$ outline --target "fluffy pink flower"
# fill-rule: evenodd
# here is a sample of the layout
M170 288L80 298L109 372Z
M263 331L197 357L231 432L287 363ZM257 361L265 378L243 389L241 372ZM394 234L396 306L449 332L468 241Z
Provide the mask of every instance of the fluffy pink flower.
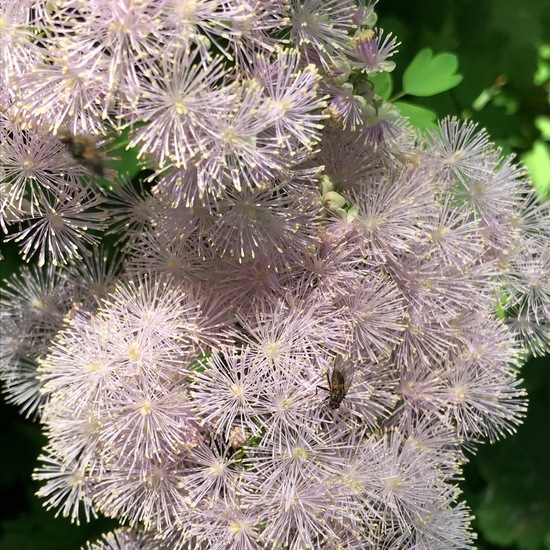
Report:
M366 75L392 70L396 40L374 28L372 3L343 0L270 1L76 0L50 3L39 1L6 8L1 32L10 58L1 70L7 84L0 92L0 228L25 260L36 256L44 271L24 270L8 282L2 292L0 372L9 399L41 420L49 440L35 474L46 505L76 522L100 512L126 524L88 549L229 550L332 548L394 550L472 548L468 511L455 484L468 450L474 450L481 437L497 438L515 429L524 416L525 402L516 367L526 348L538 353L548 349L549 285L548 213L529 190L524 172L470 124L447 118L438 129L422 137L365 82ZM125 129L117 145L135 147L139 159L132 179L121 173L103 190L93 176L95 150L75 151L74 141Z

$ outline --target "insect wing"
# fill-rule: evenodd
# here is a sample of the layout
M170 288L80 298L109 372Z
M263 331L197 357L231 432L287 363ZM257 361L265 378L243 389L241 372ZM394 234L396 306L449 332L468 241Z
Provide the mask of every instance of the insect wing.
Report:
M333 375L336 374L338 378L344 386L346 394L350 387L353 380L355 370L355 366L353 362L349 361L345 361L342 356L338 356L334 362L333 371Z
M329 377L329 407L334 409L338 408L346 395L352 383L354 371L354 365L350 362L344 362L344 359L340 355L335 360L333 368Z

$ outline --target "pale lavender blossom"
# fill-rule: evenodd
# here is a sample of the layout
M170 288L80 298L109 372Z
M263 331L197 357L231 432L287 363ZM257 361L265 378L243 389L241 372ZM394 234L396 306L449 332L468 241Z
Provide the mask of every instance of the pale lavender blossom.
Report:
M208 507L199 508L196 513L197 521L192 524L182 546L182 541L171 541L172 547L179 547L191 550L193 548L201 549L211 548L217 550L223 550L231 548L237 550L258 550L263 547L260 540L261 525L265 515L256 507L245 504L247 498L246 487L242 486L239 495L233 494L228 498L213 501Z
M3 3L1 11L2 25L0 32L0 39L2 43L2 83L7 82L10 74L21 74L27 67L30 59L37 53L38 43L32 29L32 25L36 20L33 13L33 0L25 0L18 2L9 2ZM7 96L13 96L14 91L6 87ZM3 97L0 106L6 107L7 103Z
M21 254L23 259L27 260L37 254L39 266L45 265L47 255L54 266L75 258L79 259L88 254L91 247L99 243L100 239L99 233L104 229L104 215L100 212L95 211L102 201L102 197L90 188L81 187L80 189L57 190L51 191L47 189L40 192L39 205L34 211L24 215L18 220L19 230L11 233L6 239L21 243Z
M363 128L362 135L363 139L370 145L375 147L379 144L386 142L390 148L391 143L403 137L405 129L401 127L403 124L403 120L400 116L396 108L391 104L375 99L372 105L368 105L365 110L365 124Z
M24 269L7 282L2 293L1 375L7 399L40 419L48 439L35 473L45 505L75 522L103 513L126 525L87 545L88 550L156 549L160 550L455 549L474 548L469 513L456 486L463 464L484 438L494 440L516 430L527 405L517 369L528 351L539 355L550 348L548 206L537 201L522 170L471 123L448 119L424 136L414 131L392 106L376 95L367 75L392 70L396 39L376 28L372 3L339 0L152 2L68 0L62 3L7 3L2 31L11 59L1 71L7 88L0 91L0 228L26 261L36 257L43 270ZM101 135L100 150L124 128L144 170L132 180L118 173L105 190L59 139L64 133Z
M97 427L97 422L80 423L79 429L72 431L68 429L66 433L71 436L78 435L78 445L73 444L66 446L66 453L62 458L52 446L47 446L39 457L40 467L33 473L33 477L43 482L37 494L44 502L44 506L48 509L56 509L56 516L71 517L76 524L80 524L80 518L84 517L86 521L97 516L97 509L90 497L95 485L94 475L91 471L93 452L97 450L97 437L87 437ZM78 458L73 458L76 453Z
M193 392L203 422L209 425L209 431L215 434L221 433L227 441L231 429L236 426L243 430L246 435L252 435L256 430L254 407L258 394L264 385L264 379L269 377L269 363L254 361L251 352L245 348L242 354L216 353L209 361L209 367L205 376L200 372L196 374Z
M515 312L513 310L505 320L516 337L519 346L536 357L547 354L550 348L550 324L541 312L531 312L524 307Z
M300 67L301 62L299 54L292 50L278 51L274 62L269 63L265 56L258 56L253 66L252 77L260 82L263 87L267 101L263 110L264 116L274 121L274 129L278 142L283 145L290 153L295 155L298 148L304 147L308 150L313 150L320 138L323 115L319 113L319 108L323 105L323 101L318 92L320 76L313 66Z
M28 67L23 75L17 77L13 85L18 92L15 105L18 116L55 133L61 128L68 128L72 134L85 133L103 133L106 126L101 117L102 105L97 103L97 99L107 95L107 79L106 61L96 52L86 52L87 56L71 48L73 44L65 42L56 43L46 59L36 60Z
M143 3L131 0L94 2L90 3L82 0L69 0L50 9L40 6L41 23L45 25L48 37L56 38L52 42L55 48L59 43L57 37L72 33L78 35L78 41L72 40L72 56L97 64L98 70L92 72L84 71L80 74L72 72L70 81L78 85L85 82L81 77L95 76L101 84L103 94L84 106L89 107L107 109L108 103L119 90L120 85L130 73L135 75L133 61L147 55L156 56L163 48L163 28L161 22L164 2L156 0L151 2ZM73 64L68 64L68 69L75 68Z
M93 543L87 543L86 550L139 550L146 548L153 550L167 550L167 547L159 541L155 541L153 536L149 533L145 532L141 529L131 529L127 528L119 528L109 533L102 536L101 539Z
M158 59L148 57L135 63L138 69L137 85L127 84L128 93L127 105L123 104L120 117L127 120L126 124L130 126L138 122L146 122L134 131L129 146L139 145L140 155L153 155L161 169L166 165L187 167L190 159L208 153L207 144L211 119L218 116L223 116L227 109L225 104L228 91L214 85L227 75L220 58L211 60L206 66L202 65L199 50L191 53L183 52L176 56L162 56Z
M449 177L451 184L457 180L481 178L491 173L498 161L498 155L495 147L491 142L486 131L478 128L474 122L464 123L453 117L446 119L439 124L438 129L427 132L427 140L429 144L427 151L428 156L434 160L436 170L442 174L444 184Z
M27 416L37 416L48 397L40 392L42 385L37 376L35 363L47 354L52 339L62 327L64 319L71 307L75 290L64 273L57 271L51 267L41 269L24 267L20 272L14 275L0 292L0 323L2 327L0 334L0 370L8 400L18 405Z
M303 2L296 0L292 1L291 21L292 25L291 38L299 49L303 50L307 59L313 56L313 60L318 59L323 66L329 69L343 53L351 37L352 32L357 28L353 20L357 9L355 3L347 0L307 0Z
M349 291L357 288L357 283L361 278L361 267L365 265L365 259L362 253L362 246L363 242L361 234L356 227L350 224L346 224L339 227L334 226L329 230L321 231L318 236L317 246L314 252L305 254L293 271L301 276L300 284L307 288L316 289L316 293L321 295L330 300L338 297L345 298Z
M247 189L241 191L229 190L225 191L218 201L218 213L213 217L212 224L203 232L219 256L236 258L240 261L253 258L259 254L268 257L284 252L286 260L290 260L293 250L302 251L315 244L317 237L318 224L316 217L320 210L320 204L316 210L312 208L308 210L299 202L290 201L286 194L271 190L267 191L257 190L253 192Z
M383 36L383 30L374 31L369 29L358 32L354 39L354 48L350 50L351 58L351 66L370 75L374 75L383 72L392 72L396 63L387 59L395 54L399 45L396 38L390 34Z
M508 292L506 307L512 309L516 307L532 312L535 321L542 321L549 318L550 314L550 251L547 244L541 249L536 242L532 242L527 238L524 242L525 247L510 258L510 270L505 279Z
M519 385L516 356L518 352L513 336L498 319L487 320L479 319L475 326L470 319L463 322L462 331L458 337L459 343L450 355L440 374L447 410L445 414L450 418L458 433L467 434L467 438L475 439L479 435L493 440L514 429L517 420L525 414L525 392Z
M39 265L45 265L47 256L54 265L65 262L68 258L80 258L89 254L89 246L99 242L98 232L104 229L102 214L96 210L103 199L102 193L91 185L83 186L77 176L83 173L82 169L74 164L64 146L58 138L42 129L32 128L25 130L18 126L17 120L0 112L0 150L2 161L3 175L0 211L0 226L7 235L6 239L20 243L20 252L25 261L37 254Z
M366 4L365 0L358 0L358 8L354 16L353 20L356 25L361 26L372 26L376 23L377 17L376 13L374 11L374 6L378 0L369 0Z
M262 255L258 255L249 261L238 258L225 258L210 267L208 271L204 273L204 277L208 279L210 284L215 286L217 296L224 302L234 304L239 308L249 309L254 307L257 300L263 300L268 296L274 295L283 296L285 292L285 282L281 274L286 272L288 268L284 261L284 256L280 255L269 259Z
M176 49L192 46L198 46L206 59L213 48L229 60L240 66L246 66L260 52L270 52L278 41L269 34L280 28L288 18L289 6L284 0L271 0L267 2L260 0L253 0L243 3L238 0L231 0L221 3L217 0L204 0L200 2L180 2L176 0L164 0L158 4L162 7L161 18L164 44Z
M365 239L366 257L373 257L378 261L387 261L407 254L422 243L426 237L426 232L421 227L431 228L431 223L437 212L437 206L426 180L427 175L422 170L408 167L403 170L396 167L396 172L388 174L378 181L371 181L368 185L364 184L359 190L353 190L349 193L350 203L357 207L356 222Z
M362 185L365 181L372 180L378 181L386 175L387 150L380 148L374 149L366 145L360 130L343 129L336 125L328 125L324 130L319 152L316 158L324 167L324 174L331 179L336 191L351 190Z
M0 112L0 145L3 173L3 207L10 216L0 218L0 224L6 233L6 228L19 218L34 214L43 207L45 198L64 189L75 191L80 185L76 177L81 171L68 165L69 156L60 140L51 134L38 130L24 130L12 116Z
M460 268L473 265L483 250L483 240L478 230L478 225L468 212L464 212L458 205L453 204L452 197L446 196L438 214L439 219L435 222L434 227L430 231L430 241L427 245L432 251L435 244L437 260L442 266L452 266Z
M358 278L354 283L353 287L348 289L347 293L333 303L334 315L342 318L343 324L348 325L352 335L348 350L350 356L367 364L378 363L388 358L397 343L401 342L405 321L406 303L403 296L390 278L381 274L377 274L372 277Z
M540 254L548 254L548 249L547 245L550 237L550 213L545 203L541 201L539 197L535 191L528 189L520 198L518 202L516 211L513 216L512 225L519 229L521 237L525 238L529 246L524 246L525 249L530 248L535 254L538 250Z
M109 227L105 234L116 234L118 242L124 242L126 247L130 246L133 241L138 239L151 224L151 220L154 216L154 208L151 204L153 200L149 193L144 192L142 180L136 185L125 178L121 177L116 179L116 184L103 203L102 208L108 213L105 220Z
M331 100L325 112L326 112L334 123L339 124L345 128L350 128L353 132L358 127L364 125L364 110L367 104L366 100L362 96L354 94L353 86L349 83L344 83L342 87L333 93L334 97Z

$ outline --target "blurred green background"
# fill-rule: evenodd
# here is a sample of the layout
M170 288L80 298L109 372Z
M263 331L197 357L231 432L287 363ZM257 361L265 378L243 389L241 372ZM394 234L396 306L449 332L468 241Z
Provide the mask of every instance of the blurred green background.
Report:
M478 121L506 153L513 152L526 163L541 197L548 197L550 188L550 0L381 0L377 6L380 27L395 34L402 43L395 58L398 67L391 76L391 96L398 97L403 90L403 75L418 52L429 47L435 55L445 52L456 55L458 62L456 73L462 75L461 83L446 92L426 97L403 95L398 99L418 114L418 126L427 125L426 112L439 116L454 115ZM527 418L516 435L493 445L484 445L465 469L462 485L465 498L476 516L474 527L478 535L477 547L481 550L511 549L516 550L550 550L550 364L549 357L529 361L521 371L530 401ZM34 494L37 487L30 477L44 440L37 426L18 415L16 408L0 402L1 451L0 456L0 550L75 550L113 525L104 519L77 527L43 509ZM17 255L14 246L2 246L5 259L0 262L0 278L6 278L15 267Z
M398 52L393 58L397 65L392 75L394 95L403 89L402 78L415 55L424 48L430 48L435 53L448 52L458 57L458 71L463 77L460 84L447 92L429 97L417 97L405 96L399 99L431 110L440 118L450 114L474 120L487 129L495 142L507 153L514 152L527 164L537 188L544 194L549 194L550 184L550 0L407 0L380 0L376 8L381 28L396 35L401 44Z

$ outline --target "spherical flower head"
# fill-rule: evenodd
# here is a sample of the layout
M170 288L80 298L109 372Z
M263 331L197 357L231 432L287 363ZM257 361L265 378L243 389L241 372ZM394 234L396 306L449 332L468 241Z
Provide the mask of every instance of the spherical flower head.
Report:
M274 194L272 190L260 190L252 191L244 189L239 192L232 190L225 191L218 202L218 207L211 224L205 231L212 245L221 257L237 258L239 261L250 260L257 256L272 257L283 253L287 260L315 243L317 225L313 219L314 208L307 208L300 202L288 202L288 198L283 195Z
M72 307L75 294L75 288L65 275L55 270L51 267L40 269L35 266L31 268L25 266L9 280L0 291L0 316L2 327L0 338L0 370L8 400L19 405L27 416L38 416L47 398L41 391L42 385L37 377L37 362L46 355L52 339L63 326L65 317Z
M330 68L334 59L338 57L344 50L349 40L349 35L356 28L353 19L357 9L354 3L347 0L331 0L324 2L317 0L306 0L305 2L293 0L292 5L291 19L292 23L291 37L299 48L304 49L307 57L313 52L313 60L318 59L324 67Z
M394 70L396 63L387 59L395 54L400 43L397 42L396 38L391 36L391 33L383 37L383 30L361 30L354 38L355 44L355 48L349 52L353 59L352 66L369 75L375 75L381 72L390 72Z
M33 16L33 1L24 0L20 2L8 2L2 5L1 26L0 33L3 45L2 72L2 82L7 83L11 77L22 73L28 65L30 59L36 54L39 47L33 32L33 25L39 22ZM6 92L13 94L13 90L6 86Z
M86 550L139 550L145 548L152 550L167 550L167 547L159 541L156 541L154 536L139 529L119 528L106 534L102 535L101 539L93 543L87 543Z
M40 369L45 391L52 399L44 411L44 421L51 427L51 440L60 443L53 455L60 468L71 460L78 460L77 468L86 470L90 485L88 499L116 514L147 523L162 521L160 516L147 516L147 503L143 500L137 510L122 499L111 501L126 475L127 483L125 495L140 502L140 494L154 496L165 484L144 485L139 480L155 478L158 472L166 470L166 475L173 475L166 460L186 452L198 444L202 437L199 421L192 409L188 394L189 383L193 375L193 363L200 355L200 345L192 327L198 325L198 311L187 295L167 280L151 280L146 278L120 285L96 315L76 313L69 327L60 333L50 355L43 361ZM170 488L168 497L175 503L183 501L184 496ZM69 434L67 428L67 418L81 421ZM48 479L45 471L38 470L37 478ZM96 426L90 438L90 423Z
M189 53L183 51L176 55L163 55L158 58L146 58L138 61L139 71L136 84L128 82L128 99L124 102L120 115L130 127L137 122L144 123L132 131L132 137L129 146L139 146L139 156L149 155L155 158L160 169L168 165L187 167L191 160L202 153L206 153L206 142L211 119L221 115L224 110L224 96L227 92L218 82L224 82L227 75L220 58L213 59L204 67L199 49Z
M271 118L274 123L274 130L279 142L295 155L297 148L313 149L319 141L323 115L319 112L324 105L324 99L319 91L320 75L313 65L301 66L302 62L298 53L292 50L278 50L276 60L270 64L265 56L258 56L253 66L252 77L258 80L264 88L264 93L267 100L265 107L265 116Z
M68 189L63 193L45 193L41 195L40 204L33 215L27 215L21 220L19 230L9 235L8 240L22 243L21 252L22 258L27 261L36 254L38 258L38 265L43 267L48 256L54 266L76 258L80 259L89 253L88 247L97 244L100 239L98 233L92 233L90 229L100 232L104 228L103 219L103 214L94 210L102 203L102 198L92 188Z
M43 202L46 189L72 188L76 186L74 171L70 171L71 177L65 179L61 173L67 168L67 160L62 143L53 135L42 130L34 129L25 130L10 111L5 113L0 111L0 130L3 176L2 184L3 188L3 209L10 207L13 214L18 213L20 219L33 215ZM1 223L5 230L7 223L11 224L19 219L13 215L8 218L4 218Z
M66 37L54 35L53 39L44 39L45 47L35 50L35 55L28 63L23 74L12 77L11 87L18 91L14 107L20 120L55 133L62 128L68 128L73 133L93 134L102 133L106 126L102 116L103 106L100 100L108 96L108 86L107 55L91 45L89 50L81 50L82 45L76 46L73 40Z
M366 99L359 95L354 94L353 86L349 83L344 83L341 89L336 93L329 103L325 113L329 115L331 122L339 123L343 128L350 128L353 132L359 126L364 123L364 111L367 105Z

